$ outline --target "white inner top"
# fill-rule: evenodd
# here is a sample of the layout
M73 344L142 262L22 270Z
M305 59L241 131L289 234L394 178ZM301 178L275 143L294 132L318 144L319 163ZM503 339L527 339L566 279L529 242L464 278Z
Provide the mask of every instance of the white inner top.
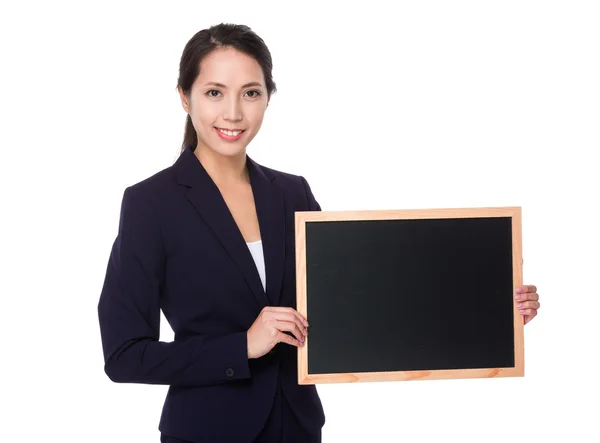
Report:
M263 285L263 289L264 289L266 293L266 276L264 256L263 248L262 244L262 240L251 242L245 242L248 246L254 260L260 276Z

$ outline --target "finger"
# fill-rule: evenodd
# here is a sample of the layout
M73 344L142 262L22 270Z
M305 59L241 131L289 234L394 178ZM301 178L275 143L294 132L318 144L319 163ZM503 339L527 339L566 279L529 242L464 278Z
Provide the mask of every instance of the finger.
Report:
M266 322L275 321L282 321L296 324L299 330L305 335L308 333L307 328L304 323L300 321L298 317L292 313L288 312L269 312L265 317Z
M515 296L515 300L523 301L530 300L538 300L540 295L535 292L529 293L531 292L517 292Z
M291 308L282 308L285 310L277 310L269 312L270 319L273 319L281 321L287 321L296 323L301 330L307 329L305 328L308 327L308 323L298 312Z
M524 324L526 324L532 320L537 314L537 311L536 311L532 314L534 315L528 315L524 316Z
M289 335L282 332L279 332L277 339L279 341L277 342L286 343L293 346L300 347L304 346L304 343L299 341L293 337Z
M283 314L291 315L295 317L303 326L308 326L308 322L299 312L292 308L286 307L268 307L268 312L276 314L278 319Z
M533 316L537 314L537 311L533 309L523 309L518 311L524 316Z
M537 289L535 285L523 285L517 288L516 287L516 292L519 293L537 292Z
M528 301L526 302L522 302L517 304L517 308L520 310L525 309L532 309L536 310L540 308L540 303L536 301Z
M278 330L281 331L287 331L292 333L299 341L304 342L306 334L298 328L297 324L292 322L276 321L271 324Z
M535 301L539 300L539 295L536 293L521 293L519 299L521 301Z

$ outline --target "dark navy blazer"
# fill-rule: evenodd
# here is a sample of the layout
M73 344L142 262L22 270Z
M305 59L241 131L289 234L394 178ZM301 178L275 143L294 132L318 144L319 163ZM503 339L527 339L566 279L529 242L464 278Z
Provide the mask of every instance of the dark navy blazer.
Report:
M181 439L202 442L236 443L251 442L260 431L270 412L278 383L300 422L309 431L318 431L324 424L324 413L315 385L297 385L297 348L281 343L263 358L251 359L247 357L247 331L265 306L296 306L294 211L321 210L304 177L276 171L262 166L246 156L250 180L256 206L265 257L266 275L266 294L251 254L219 190L191 149L187 148L172 166L126 189L123 197L118 233L111 252L98 307L106 374L114 382L170 385L163 409L159 427L161 432ZM175 333L173 342L159 342L160 309Z

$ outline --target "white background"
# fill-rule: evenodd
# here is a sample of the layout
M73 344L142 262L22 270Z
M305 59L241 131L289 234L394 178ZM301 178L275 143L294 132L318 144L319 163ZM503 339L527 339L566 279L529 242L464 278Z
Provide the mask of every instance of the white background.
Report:
M1 336L2 424L0 440L10 442L158 442L157 426L166 386L114 385L104 374L96 308L111 245L116 233L122 190L173 163L181 145L185 115L176 92L179 58L186 42L199 30L221 22L246 23L264 39L272 52L278 92L272 99L262 130L248 149L249 155L266 166L305 176L324 210L507 206L523 207L524 281L538 286L542 305L538 317L525 327L525 378L325 385L318 387L327 413L323 442L411 442L600 441L598 357L599 190L600 106L600 8L595 1L479 1L361 2L359 6L330 2L212 2L2 2L0 9L0 118L2 287ZM173 338L167 324L163 323L162 340Z

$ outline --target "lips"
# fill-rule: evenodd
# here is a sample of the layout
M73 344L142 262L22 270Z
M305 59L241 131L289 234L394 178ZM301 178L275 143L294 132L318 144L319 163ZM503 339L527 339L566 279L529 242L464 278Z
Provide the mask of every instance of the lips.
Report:
M230 141L235 141L239 139L245 131L245 130L238 129L234 129L220 128L214 127L214 128L216 132L223 140Z
M243 132L243 130L237 129L231 129L215 128L219 131L229 136L235 136L239 135L239 133Z

